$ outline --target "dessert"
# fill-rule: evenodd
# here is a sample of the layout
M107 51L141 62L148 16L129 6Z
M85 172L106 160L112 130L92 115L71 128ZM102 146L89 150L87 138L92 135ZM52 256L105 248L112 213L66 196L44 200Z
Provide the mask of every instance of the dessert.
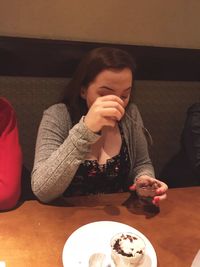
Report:
M127 232L128 233L119 233L114 236L111 240L111 256L114 262L116 267L125 267L129 266L131 267L136 266L140 263L141 263L144 258L145 246L145 244L142 238L137 235L136 234Z

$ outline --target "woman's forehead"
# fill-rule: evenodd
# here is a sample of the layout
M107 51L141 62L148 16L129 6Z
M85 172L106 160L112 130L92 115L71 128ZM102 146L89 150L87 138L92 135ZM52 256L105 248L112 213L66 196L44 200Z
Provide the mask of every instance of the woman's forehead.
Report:
M107 82L116 82L120 81L123 82L132 81L132 71L130 69L126 68L120 70L116 69L107 69L102 71L96 76L95 81L96 82L102 82L100 81Z

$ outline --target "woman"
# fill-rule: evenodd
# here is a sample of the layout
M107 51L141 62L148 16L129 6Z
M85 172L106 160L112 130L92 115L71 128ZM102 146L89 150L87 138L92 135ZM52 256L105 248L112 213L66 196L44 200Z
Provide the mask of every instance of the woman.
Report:
M93 50L86 55L81 62L74 76L68 85L67 92L64 102L52 106L44 112L42 120L39 128L36 147L34 167L32 173L32 189L36 196L43 202L48 202L62 195L83 195L101 193L108 193L124 191L137 180L137 182L153 183L155 181L153 168L149 156L147 142L145 137L143 123L137 107L130 101L132 97L135 66L133 59L125 51L113 48L102 47ZM153 201L155 205L166 196L167 185L159 181L160 185L156 196ZM130 188L135 190L135 184Z
M19 198L21 190L21 179L22 157L21 150L19 142L17 125L15 112L9 102L4 98L0 98L0 159L0 210L7 210L15 207Z

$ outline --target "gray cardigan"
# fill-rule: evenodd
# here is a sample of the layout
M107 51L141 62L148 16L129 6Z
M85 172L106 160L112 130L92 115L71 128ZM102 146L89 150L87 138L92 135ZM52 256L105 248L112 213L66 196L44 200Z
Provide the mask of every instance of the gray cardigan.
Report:
M100 137L100 135L94 133L87 128L82 119L77 124L72 127L72 123L69 113L65 104L61 103L52 106L45 110L39 127L36 145L34 165L32 173L32 189L37 198L44 202L48 202L62 195L71 182L79 166L85 159L87 153L89 152L91 144L95 143ZM147 140L145 136L147 132L143 125L141 117L136 105L131 103L128 107L125 114L122 119L121 123L125 138L128 148L131 164L129 176L123 178L134 182L134 179L144 174L154 177L154 170L149 157Z

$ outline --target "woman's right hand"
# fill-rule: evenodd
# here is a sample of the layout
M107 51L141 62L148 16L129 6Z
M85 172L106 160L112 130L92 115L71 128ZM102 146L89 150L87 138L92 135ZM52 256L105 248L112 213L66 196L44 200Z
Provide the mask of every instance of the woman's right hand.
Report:
M137 184L141 186L151 186L156 183L158 187L156 189L156 194L153 198L152 203L157 206L159 206L160 201L162 201L166 199L167 198L167 194L168 186L163 182L155 178L153 178L147 175L143 175L139 177L138 177L135 183L131 186L128 188L132 191L136 190Z
M107 95L105 96L99 97L97 98L89 109L89 110L85 117L84 121L86 125L91 131L95 132L99 132L105 126L115 127L116 121L120 121L123 116L125 112L123 105L123 102L118 96L114 95Z

